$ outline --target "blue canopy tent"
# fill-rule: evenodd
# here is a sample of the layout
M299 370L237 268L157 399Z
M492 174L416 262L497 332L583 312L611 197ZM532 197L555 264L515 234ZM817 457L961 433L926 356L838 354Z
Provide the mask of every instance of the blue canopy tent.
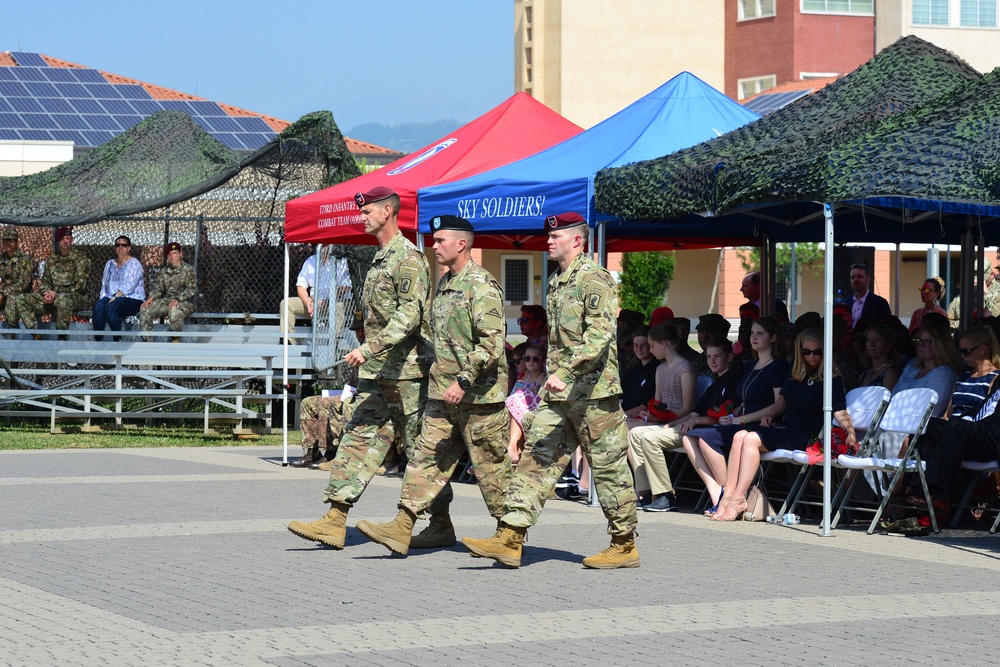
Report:
M524 247L524 236L536 236L542 233L542 218L571 210L584 215L593 227L598 223L615 220L614 216L598 213L593 205L594 178L598 170L662 156L721 135L755 120L757 116L688 72L682 72L655 90L599 124L580 134L535 155L469 178L418 190L420 232L431 233L428 220L437 215L459 215L470 220L479 235L499 235L513 245ZM653 240L636 238L637 247L648 248ZM649 224L642 224L640 236L648 234ZM629 236L628 228L618 226L624 238Z

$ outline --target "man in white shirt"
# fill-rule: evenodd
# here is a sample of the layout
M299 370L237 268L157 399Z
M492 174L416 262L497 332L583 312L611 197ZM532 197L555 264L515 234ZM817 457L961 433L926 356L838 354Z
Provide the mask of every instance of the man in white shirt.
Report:
M871 324L880 322L891 315L891 310L887 301L880 296L870 291L871 275L870 270L866 264L853 264L850 273L851 286L855 293L851 301L852 315L852 328L862 319Z
M308 257L301 268L296 281L296 296L285 299L279 305L279 326L283 336L293 336L295 332L295 317L314 317L317 306L328 300L331 281L329 276L319 276L317 272L327 272L333 267L338 300L349 299L351 291L351 281L346 258L334 258L332 264L328 259L329 250L324 248L322 264L317 268L317 260L315 254ZM342 321L341 314L342 308L337 309L337 323ZM338 331L343 327L337 326Z

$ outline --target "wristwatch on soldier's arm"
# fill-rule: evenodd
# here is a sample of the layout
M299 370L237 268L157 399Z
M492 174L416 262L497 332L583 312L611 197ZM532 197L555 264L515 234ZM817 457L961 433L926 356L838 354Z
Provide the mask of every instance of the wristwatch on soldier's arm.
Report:
M471 386L471 382L466 378L462 376L458 376L456 380L458 384L463 391L468 391Z

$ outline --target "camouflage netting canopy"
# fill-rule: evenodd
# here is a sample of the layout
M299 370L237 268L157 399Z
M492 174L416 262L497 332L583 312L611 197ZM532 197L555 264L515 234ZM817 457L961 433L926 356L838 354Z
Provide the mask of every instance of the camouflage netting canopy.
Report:
M723 213L739 207L785 202L854 200L881 194L900 194L890 172L919 163L929 154L979 174L988 189L991 169L995 184L996 153L990 163L985 154L970 161L967 154L942 141L949 132L961 131L956 140L976 135L990 126L991 118L979 120L957 105L971 102L973 91L996 87L994 76L983 80L981 75L954 55L916 37L908 36L889 46L860 68L822 89L766 117L716 139L661 158L599 172L595 181L597 209L632 220L667 220L699 212ZM935 164L928 162L926 167L912 170L908 180L910 196L935 198L948 192ZM990 112L996 123L996 101L976 106L977 113ZM886 149L880 163L859 152L862 146L873 152ZM902 127L902 131L887 148L883 139ZM917 112L922 107L941 110L939 114ZM967 118L959 129L956 124L959 111ZM937 119L933 126L924 126L930 119Z
M169 241L178 241L184 249L185 260L196 266L199 283L197 311L219 313L274 313L283 296L285 202L360 175L360 171L329 111L315 112L304 116L250 155L235 152L203 130L186 113L162 110L101 146L47 171L20 177L0 178L0 223L19 226L22 248L40 262L51 252L53 227L75 225L74 245L90 257L93 268L88 292L98 295L103 264L113 256L113 240L122 233L132 238L133 253L145 266L147 290L163 262L162 247ZM361 285L375 249L335 245L334 256L347 258L354 285ZM291 247L292 278L311 251L309 245Z

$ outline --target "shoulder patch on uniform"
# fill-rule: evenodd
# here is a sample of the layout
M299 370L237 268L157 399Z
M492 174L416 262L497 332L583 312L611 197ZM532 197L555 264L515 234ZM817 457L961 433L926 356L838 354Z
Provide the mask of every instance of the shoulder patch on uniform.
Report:
M412 291L416 282L416 276L414 271L405 271L401 274L400 287L400 294L406 295Z
M487 311L486 315L499 318L502 317L500 313L497 308L493 308L488 311Z
M600 311L604 296L603 292L599 291L589 291L585 295L584 302L586 310L590 312L595 312Z

